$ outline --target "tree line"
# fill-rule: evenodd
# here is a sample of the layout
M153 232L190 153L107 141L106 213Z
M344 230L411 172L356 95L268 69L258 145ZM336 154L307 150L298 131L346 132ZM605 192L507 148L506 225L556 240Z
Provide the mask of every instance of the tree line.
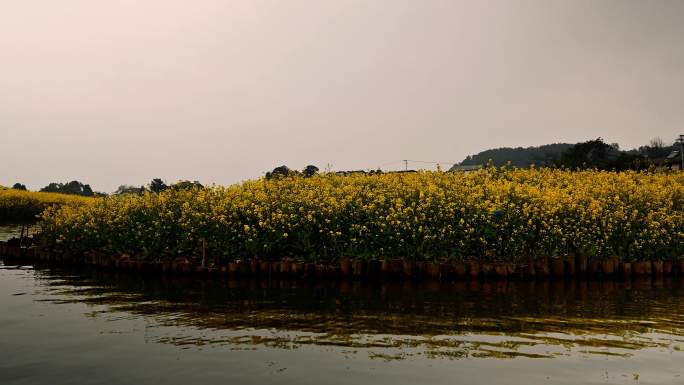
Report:
M119 195L132 194L141 195L147 192L159 193L168 189L182 190L193 189L200 189L205 187L199 182L195 181L182 180L173 184L168 184L160 178L154 178L146 185L137 186L129 185L121 185L116 189L112 195ZM39 190L41 192L48 192L92 197L101 196L106 196L109 194L93 191L90 185L77 181L71 181L66 183L53 182ZM285 165L274 168L272 171L267 172L265 176L268 179L286 176L296 176L311 177L319 172L319 168L313 165L308 165L301 171L291 169ZM26 191L27 187L23 184L19 183L15 183L11 188Z
M678 159L667 159L668 155L678 150L677 144L667 145L659 138L652 139L649 144L627 151L621 150L617 143L605 143L601 137L596 139L574 144L561 143L525 148L500 148L487 150L466 158L459 165L479 165L492 164L496 166L510 165L517 167L528 167L532 165L547 167L557 167L624 171L625 170L642 170L657 166L667 166L678 163Z
M496 166L509 165L522 168L534 165L545 167L562 167L574 169L627 170L644 170L656 166L667 166L671 163L677 163L678 159L667 160L668 155L678 150L677 144L667 145L659 138L652 139L649 144L632 150L622 151L617 143L607 144L600 138L575 144L559 143L527 148L501 148L486 150L463 160L459 165L483 165L490 164ZM149 184L140 186L120 185L112 195L155 193L169 189L200 189L205 187L199 182L184 180L168 185L161 178L153 178ZM77 181L71 181L66 183L52 182L38 191L87 196L105 196L109 194L93 191L90 185ZM320 172L316 165L307 165L301 172L283 165L265 173L265 179L293 176L310 177ZM24 184L16 183L11 188L19 190L28 190ZM370 173L382 173L381 169ZM353 172L337 172L345 175Z
M181 190L190 189L205 188L199 181L190 181L184 180L168 185L160 178L153 178L149 184L141 186L122 185L117 188L113 195L134 194L143 195L146 191L157 193L170 189ZM66 183L52 182L38 191L43 192L47 192L90 197L107 196L108 194L100 192L96 192L87 184L75 180ZM23 184L19 183L15 183L12 187L13 189L27 191L27 187Z
M308 165L301 171L291 169L284 165L282 165L275 168L271 171L265 173L265 179L271 179L275 177L296 176L311 177L319 172L319 167L312 165Z

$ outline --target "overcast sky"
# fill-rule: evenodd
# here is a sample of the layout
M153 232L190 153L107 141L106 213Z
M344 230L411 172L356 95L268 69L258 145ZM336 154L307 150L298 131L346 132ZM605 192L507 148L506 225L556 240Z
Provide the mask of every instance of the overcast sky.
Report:
M298 169L309 163L334 169L399 168L401 159L450 162L491 147L536 145L555 142L576 142L600 137L630 149L660 135L667 143L684 131L684 1L592 1L322 0L105 0L8 0L0 2L0 184L24 183L35 190L52 181L80 180L91 184L95 190L111 192L120 184L144 184L154 177L198 180L204 183L230 184L258 176L282 163Z

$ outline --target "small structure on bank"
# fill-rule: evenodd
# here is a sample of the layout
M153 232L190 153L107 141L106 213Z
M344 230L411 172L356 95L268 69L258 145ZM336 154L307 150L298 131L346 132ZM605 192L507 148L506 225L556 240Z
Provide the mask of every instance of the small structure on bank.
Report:
M666 168L672 170L680 170L681 168L681 154L679 149L675 149L664 159L663 164L664 168Z

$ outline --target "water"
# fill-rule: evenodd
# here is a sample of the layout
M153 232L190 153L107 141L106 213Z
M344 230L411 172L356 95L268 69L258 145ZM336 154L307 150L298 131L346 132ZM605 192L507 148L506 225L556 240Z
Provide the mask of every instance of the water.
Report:
M0 222L0 241L5 241L11 238L16 237L20 237L22 229L22 224L12 223L8 223ZM29 224L29 234L32 235L40 228L34 223L25 223L24 226Z
M142 277L83 268L40 268L0 265L0 384L101 384L146 383L186 384L190 381L205 384L332 384L341 383L368 384L682 384L684 354L684 283L675 280L635 281L627 284L608 282L405 284L366 285L352 282L319 285L263 280L210 282L185 278Z

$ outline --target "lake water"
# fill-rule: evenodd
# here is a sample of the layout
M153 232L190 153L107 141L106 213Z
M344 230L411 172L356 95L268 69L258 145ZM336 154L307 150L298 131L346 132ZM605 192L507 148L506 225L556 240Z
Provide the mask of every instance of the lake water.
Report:
M11 238L16 237L20 237L22 229L23 224L10 223L6 223L0 222L0 241L5 241ZM29 234L32 235L40 229L35 223L27 223L28 227Z
M322 285L262 280L210 282L183 278L142 277L85 268L38 268L0 264L0 384L186 384L190 382L205 384L565 384L680 384L684 382L684 284L675 280L637 281L625 283L604 282L415 284L366 284L347 282Z

